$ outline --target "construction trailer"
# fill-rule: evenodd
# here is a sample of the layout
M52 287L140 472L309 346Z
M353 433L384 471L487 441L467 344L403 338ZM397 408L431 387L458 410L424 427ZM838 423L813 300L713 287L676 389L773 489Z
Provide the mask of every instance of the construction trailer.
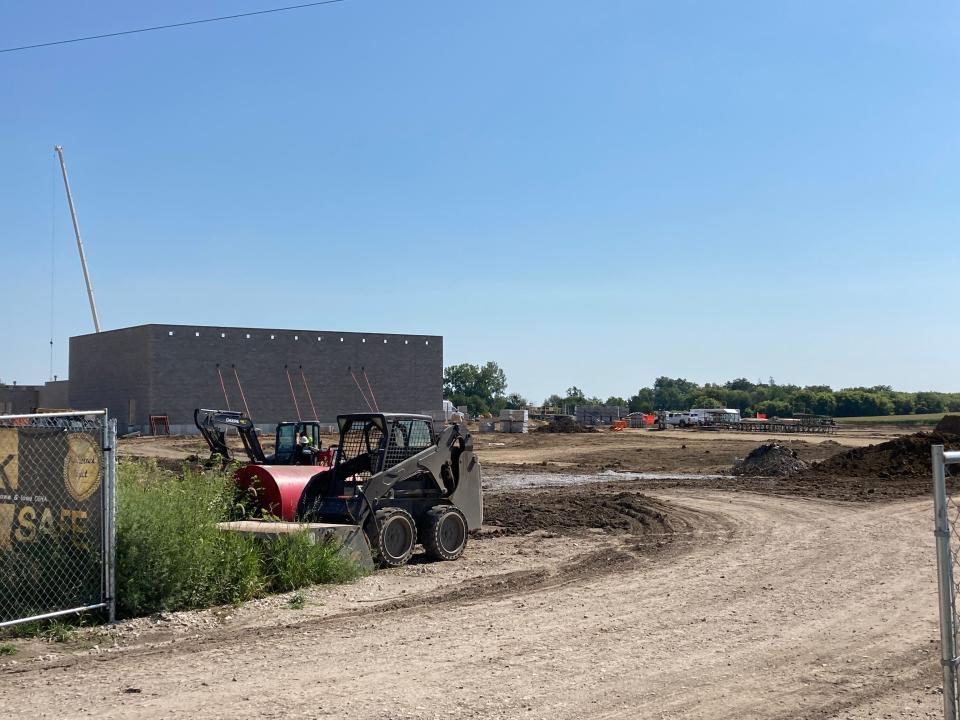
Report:
M689 423L693 425L708 426L716 425L726 423L736 423L741 421L741 414L739 409L723 408L697 408L688 411Z

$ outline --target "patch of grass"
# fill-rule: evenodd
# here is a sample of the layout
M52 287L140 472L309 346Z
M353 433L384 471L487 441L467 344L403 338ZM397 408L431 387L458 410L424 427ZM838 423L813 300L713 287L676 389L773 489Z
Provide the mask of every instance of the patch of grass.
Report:
M839 424L882 424L905 425L935 425L943 417L945 413L931 413L927 414L919 414L876 416L844 417L835 418L835 422Z
M51 620L39 621L13 626L8 629L9 636L20 638L34 638L54 642L66 642L73 639L77 627L60 619Z
M264 546L264 571L270 587L277 591L288 591L309 585L328 582L344 582L357 577L357 569L355 564L338 555L338 547L334 542L314 543L308 533L297 533L283 536Z
M302 609L305 605L306 598L302 592L295 592L287 601L287 607L290 609Z
M287 592L310 584L347 581L359 575L357 565L337 555L337 547L331 543L312 544L309 535L297 534L266 543L250 536L218 530L217 523L236 519L244 513L236 499L234 486L229 476L219 472L197 473L186 470L180 475L160 470L155 463L125 462L118 467L117 504L117 559L116 572L118 616L123 617L241 602L271 592Z
M19 651L15 645L7 643L3 643L5 644L0 644L0 656L11 656L15 655Z

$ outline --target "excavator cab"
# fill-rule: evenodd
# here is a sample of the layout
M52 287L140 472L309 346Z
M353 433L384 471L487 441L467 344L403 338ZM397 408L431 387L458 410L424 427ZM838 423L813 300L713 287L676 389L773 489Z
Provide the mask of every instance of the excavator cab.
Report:
M298 422L282 422L277 425L276 432L275 452L270 464L285 465L295 464L300 465L316 465L315 456L321 450L320 425L315 421L300 421ZM307 436L307 443L302 445L299 439L303 436Z

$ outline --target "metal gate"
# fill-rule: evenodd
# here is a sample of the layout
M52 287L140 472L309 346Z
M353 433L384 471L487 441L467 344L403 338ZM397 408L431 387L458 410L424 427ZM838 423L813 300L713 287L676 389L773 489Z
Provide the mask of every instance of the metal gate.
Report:
M89 610L102 609L111 622L114 618L114 537L116 461L115 450L116 422L109 420L106 410L85 412L0 416L0 627Z

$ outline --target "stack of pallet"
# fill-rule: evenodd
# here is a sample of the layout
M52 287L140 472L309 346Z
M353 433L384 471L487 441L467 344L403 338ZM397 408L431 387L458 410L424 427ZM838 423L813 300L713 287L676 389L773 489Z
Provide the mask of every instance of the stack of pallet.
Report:
M500 411L500 416L498 421L500 428L500 432L509 433L527 433L529 428L528 419L529 421L527 409L517 410L504 409Z

